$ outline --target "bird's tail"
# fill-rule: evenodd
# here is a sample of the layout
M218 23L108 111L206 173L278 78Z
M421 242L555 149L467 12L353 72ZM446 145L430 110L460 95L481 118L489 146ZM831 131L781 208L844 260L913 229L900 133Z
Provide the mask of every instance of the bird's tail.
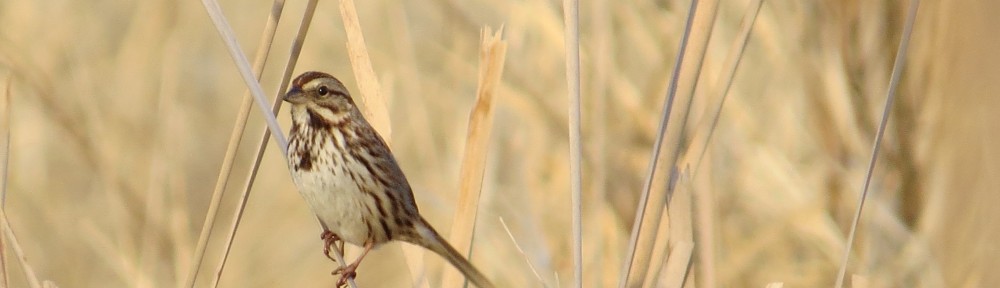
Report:
M411 241L407 241L428 249L438 254L444 258L462 273L468 281L480 288L493 288L494 286L480 271L467 260L428 224L425 220L421 219L415 228L420 237L416 239L406 239Z

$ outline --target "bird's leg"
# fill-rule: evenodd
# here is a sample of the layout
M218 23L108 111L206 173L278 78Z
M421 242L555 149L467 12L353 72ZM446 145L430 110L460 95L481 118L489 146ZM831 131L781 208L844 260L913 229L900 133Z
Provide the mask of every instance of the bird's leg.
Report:
M339 253L343 253L343 243L339 237L334 233L328 230L324 230L320 236L324 242L323 251L327 258L337 263L337 260L330 256L330 249L332 245L337 245L339 241L338 249Z
M341 277L337 284L338 288L342 286L349 280L347 279L355 278L356 274L356 270L363 259L374 247L374 241L367 241L364 246L364 248L360 255L354 262L349 265L345 267L340 267L334 270L332 274L341 274Z

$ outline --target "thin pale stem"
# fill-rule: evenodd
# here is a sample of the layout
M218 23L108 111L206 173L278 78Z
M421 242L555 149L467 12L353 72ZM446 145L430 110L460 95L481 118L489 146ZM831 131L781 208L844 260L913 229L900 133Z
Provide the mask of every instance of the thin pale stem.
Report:
M240 206L236 209L231 226L227 235L224 251L212 281L212 287L218 287L219 283L230 253L235 237L237 231L246 207L261 161L266 150L269 137L269 131L265 129L257 146L257 153L254 159L250 173L245 181L243 192L240 199ZM276 93L272 105L272 111L275 115L279 112L282 101L282 95L287 87L301 51L305 38L307 34L315 11L318 4L318 0L310 0L308 3L299 27L297 35L293 42L285 68L282 80ZM344 263L340 252L336 252L337 256L341 259L340 263Z
M740 31L725 61L723 73L712 87L722 87L718 94L713 95L707 107L714 108L711 112L705 114L695 130L696 135L692 138L691 147L698 150L689 150L686 157L697 154L692 172L692 178L700 177L698 172L718 124L722 110L727 98L740 63L761 7L763 0L753 0L747 7L740 24ZM713 193L711 189L706 189L694 195L696 207L696 235L699 236L695 240L697 252L695 254L698 260L694 262L698 265L700 286L711 288L716 287L715 244L715 227ZM688 166L692 159L688 158Z
M865 178L851 226L844 251L836 282L834 288L842 288L857 228L869 190L871 180L876 163L882 140L896 92L903 70L910 40L919 5L919 0L911 0L908 13L901 40L899 44L889 84L887 90L887 95L883 110L879 127L874 142Z
M274 114L270 113L263 90L256 80L249 63L239 44L231 27L228 23L219 6L215 0L201 0L214 24L224 41L245 83L250 90L259 109L264 116L266 123L274 138L278 143L283 155L287 156L287 140L282 132Z
M579 23L579 2L575 0L565 0L563 3L565 24L564 35L566 50L566 72L569 103L569 119L568 119L571 185L573 249L574 277L576 287L582 287L583 283L582 236L582 155L581 124L580 58Z
M629 243L628 251L625 259L621 277L619 283L619 287L625 287L632 273L632 265L640 235L643 227L642 223L646 213L646 209L657 168L657 161L661 152L661 147L664 141L667 127L672 110L682 65L684 61L684 57L695 13L697 10L698 0L692 0L684 32L680 42L678 53L666 96L655 142L653 146L653 150L648 167L648 171L639 203L637 204L637 208Z
M10 93L13 75L9 74L6 82L4 96L0 100L3 104L3 119L0 128L3 132L3 137L2 148L0 148L0 158L2 158L0 169L0 210L5 209L6 198L8 182L8 166L10 154L10 139L11 135L10 131L11 109ZM5 237L0 236L0 274L0 288L4 288L9 287L9 275L6 248L8 244Z
M8 170L10 142L10 131L11 109L10 92L12 83L13 75L9 74L7 78L3 97L0 101L2 101L3 113L3 119L0 119L0 130L2 130L3 135L0 150L0 208L5 208L8 179Z
M526 264L536 278L543 287L548 287L548 285L545 285L545 282L535 267L532 263L530 259L519 244L506 223L502 217L499 217L499 220L502 226L514 245L517 250L525 260Z
M236 157L236 153L246 127L252 104L252 97L248 91L244 96L237 118L231 133L224 158L209 205L196 248L195 253L187 281L187 287L194 287L201 266L218 212ZM269 51L284 4L284 0L275 0L270 14L258 45L253 70L255 81L259 81Z
M704 138L700 141L696 140L691 144L700 143L702 144L692 147L701 148L691 174L696 175L706 154L707 148L717 127L721 112L733 83L733 80L741 62L743 53L750 38L751 33L762 4L763 0L753 0L749 5L745 13L741 22L741 30L737 39L733 42L733 46L730 55L725 62L725 73L719 80L715 87L723 87L719 94L713 96L719 97L708 106L716 108L710 114L706 114L705 117L710 117L711 119L704 137L695 137L695 139ZM706 131L706 129L699 129L695 131Z

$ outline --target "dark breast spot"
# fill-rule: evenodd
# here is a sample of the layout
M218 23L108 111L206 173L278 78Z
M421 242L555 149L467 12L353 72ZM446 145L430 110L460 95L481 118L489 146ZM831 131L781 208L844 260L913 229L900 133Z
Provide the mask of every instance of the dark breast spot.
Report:
M307 149L302 149L299 153L300 157L299 161L296 166L296 169L300 171L308 171L312 170L313 165L311 152Z
M311 109L307 109L307 113L309 114L309 123L310 127L319 131L328 131L332 125L328 120L323 118L315 111Z

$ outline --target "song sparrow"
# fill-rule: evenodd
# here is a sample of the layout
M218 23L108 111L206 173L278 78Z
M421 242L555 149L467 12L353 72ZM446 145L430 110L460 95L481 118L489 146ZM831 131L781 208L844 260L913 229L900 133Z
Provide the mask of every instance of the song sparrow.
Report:
M355 270L367 253L375 247L393 240L399 240L422 246L442 256L463 273L470 282L480 287L493 287L486 277L465 259L432 228L419 213L409 184L391 152L384 141L362 115L343 84L333 76L319 72L306 72L295 79L284 100L291 103L292 127L290 133L288 161L296 187L323 225L324 251L328 253L329 246L338 240L364 247L363 252L351 265L333 272L342 274L338 286L354 275Z

